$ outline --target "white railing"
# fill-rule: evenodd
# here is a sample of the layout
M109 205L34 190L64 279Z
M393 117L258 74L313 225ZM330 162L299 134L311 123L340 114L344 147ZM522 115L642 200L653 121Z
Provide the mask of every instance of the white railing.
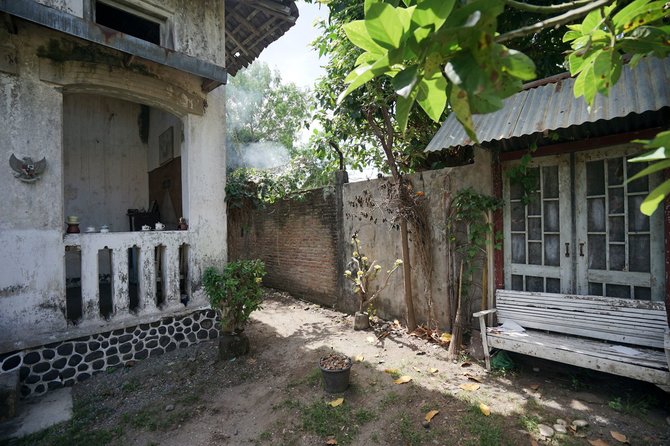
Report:
M184 309L180 287L180 278L185 281L185 293L190 295L189 272L191 268L190 259L180 259L180 248L187 246L182 255L188 252L189 239L187 231L149 231L145 232L124 232L65 234L64 239L65 251L81 251L81 320L76 322L86 326L90 323L98 324L105 321L101 313L99 251L107 249L111 251L111 294L112 310L106 319L117 321L155 314L173 313ZM131 310L130 293L129 261L136 262L136 276L138 302ZM161 303L157 298L156 286L161 286ZM133 255L129 256L129 248L136 248ZM162 257L157 260L156 253Z

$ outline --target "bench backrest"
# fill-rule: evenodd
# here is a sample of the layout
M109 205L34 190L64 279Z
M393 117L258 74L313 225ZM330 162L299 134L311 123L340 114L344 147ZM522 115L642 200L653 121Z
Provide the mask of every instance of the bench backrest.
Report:
M510 319L525 328L543 330L647 347L664 348L664 333L668 326L664 303L626 299L621 299L592 296L526 292L505 290L496 290L497 317L500 323Z

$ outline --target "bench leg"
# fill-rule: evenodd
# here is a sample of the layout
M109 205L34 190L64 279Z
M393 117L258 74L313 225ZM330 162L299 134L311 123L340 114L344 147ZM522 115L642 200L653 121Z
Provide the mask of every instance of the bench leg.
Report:
M490 352L487 339L486 323L485 322L484 317L479 317L480 328L483 348L485 358L486 368L489 372L491 369L490 356Z

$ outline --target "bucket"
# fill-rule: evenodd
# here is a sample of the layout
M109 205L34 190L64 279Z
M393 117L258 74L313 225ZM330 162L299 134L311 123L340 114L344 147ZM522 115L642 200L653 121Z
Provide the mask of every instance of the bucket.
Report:
M348 389L350 380L351 361L348 357L348 364L345 368L333 370L323 368L320 360L320 368L322 373L324 384L324 388L327 393L335 394L336 393L342 393Z

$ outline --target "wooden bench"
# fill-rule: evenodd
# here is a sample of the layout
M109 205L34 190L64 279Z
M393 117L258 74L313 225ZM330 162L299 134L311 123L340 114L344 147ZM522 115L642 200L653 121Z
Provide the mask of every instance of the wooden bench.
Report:
M619 375L650 382L670 392L670 347L665 340L665 333L668 328L664 302L656 302L588 296L497 290L496 295L496 309L481 311L473 314L479 319L487 369L490 369L490 348L496 348ZM513 321L525 329L524 333L514 333L486 326L485 317L496 312L498 322Z

